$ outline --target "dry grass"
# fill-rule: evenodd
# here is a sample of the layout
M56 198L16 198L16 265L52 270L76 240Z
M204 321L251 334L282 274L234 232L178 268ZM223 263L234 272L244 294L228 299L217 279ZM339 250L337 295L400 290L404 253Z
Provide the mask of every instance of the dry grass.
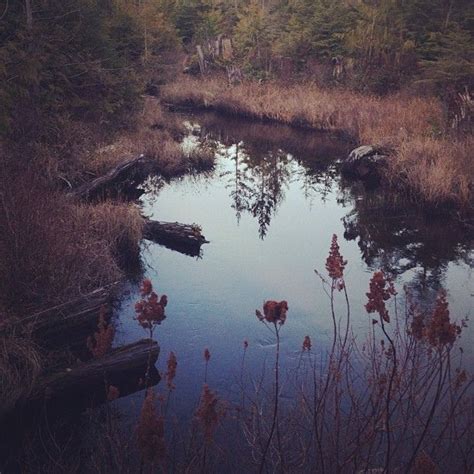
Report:
M135 157L141 154L146 154L156 159L158 164L184 160L179 150L171 154L167 150L172 147L179 149L178 140L184 134L184 126L175 114L166 113L156 98L146 97L143 102L142 110L131 117L126 128L110 130L93 123L87 123L62 117L48 128L49 140L32 140L26 144L11 142L5 144L5 148L11 156L16 155L20 161L26 157L35 164L37 170L47 184L62 188L70 188L91 179L91 175L99 175L105 173L128 157Z
M103 203L95 205L76 204L64 195L45 183L45 178L33 163L27 172L13 160L5 158L0 164L0 417L9 412L18 401L28 397L43 367L44 354L40 354L25 334L20 337L2 332L2 325L12 318L22 319L34 308L46 307L61 303L121 278L123 269L131 260L139 262L139 246L142 236L143 221L136 206L124 203Z
M167 130L173 138L179 138L185 131L183 123L175 114L171 114L163 108L159 100L153 97L145 97L141 113L137 117L137 128L149 128L157 130Z
M448 139L439 139L438 134L443 128L443 117L441 105L435 98L410 97L398 94L385 97L366 96L349 91L321 89L312 84L288 86L273 83L261 84L250 82L231 87L223 80L211 79L204 81L189 78L185 78L176 83L166 86L163 90L163 101L174 104L208 108L231 114L279 122L295 126L334 131L344 131L361 143L393 148L389 179L392 183L401 182L408 185L423 201L433 204L450 201L466 206L472 198L474 175L472 159L468 151L473 139L453 143Z
M329 130L343 130L362 141L381 145L394 144L407 137L431 134L434 126L440 126L441 109L439 103L434 99L409 98L398 95L382 98L367 96L348 91L322 89L312 84L285 86L273 83L261 84L250 82L231 87L224 81L216 79L200 81L187 78L177 83L166 86L163 91L163 101L175 104L203 106L234 114L245 115L256 118L273 120L292 125L301 125L311 128Z
M57 117L45 126L44 137L33 137L29 140L8 141L2 142L8 155L17 157L15 159L23 162L27 159L30 164L33 162L38 173L42 176L44 180L52 184L62 186L71 186L81 180L82 169L78 164L81 158L87 155L88 150L93 149L96 143L102 140L102 131L96 126L82 122L73 120L67 117Z
M417 195L421 195L427 201L433 203L444 201L451 201L467 205L472 204L473 191L474 161L472 157L472 151L474 147L474 137L470 136L460 140L436 139L428 137L420 137L402 142L397 150L396 159L390 162L392 179L401 176L411 190Z
M95 239L102 240L107 247L110 254L117 263L122 267L131 259L138 260L140 251L140 243L142 236L144 221L140 214L139 209L132 204L106 201L95 205L78 205L73 208L71 218L79 222L88 222L88 234Z
M56 180L67 170L65 179L73 177L72 182L85 170L100 175L128 156L132 157L142 154L155 159L162 173L171 176L215 160L212 154L185 153L177 140L185 131L176 115L165 113L156 99L145 99L143 110L133 130L123 134L119 140L96 153L78 153L78 162L71 168L63 163L56 168L45 166L46 161L33 155L27 169L14 158L5 152L5 159L0 162L0 306L3 310L18 313L42 305L55 304L118 279L122 276L122 268L133 260L138 261L143 221L136 206L118 202L89 205L73 203L61 191L57 191ZM89 144L97 142L86 139L88 135L84 132L79 141ZM77 149L84 150L78 144Z
M143 220L136 207L123 203L104 203L96 205L76 205L60 194L54 193L38 184L31 176L1 181L0 200L0 307L9 310L8 318L20 318L27 315L34 308L52 306L116 280L122 276L122 268L131 260L139 261L139 245L142 235ZM11 410L18 400L25 399L31 391L43 367L42 357L28 338L1 334L0 341L0 416ZM0 318L0 333L2 323Z
M137 255L142 222L137 209L126 204L101 204L97 206L75 205L62 194L53 192L36 181L35 176L16 174L0 169L0 306L19 315L34 307L63 302L67 299L119 279L122 274L119 266L120 256L133 250Z
M38 353L29 341L12 336L0 338L0 418L6 413L13 408L16 402L20 399L25 399L29 394L33 388L42 368L41 360Z
M185 134L184 126L176 115L164 111L158 100L148 96L144 102L143 110L137 117L137 122L131 131L124 133L113 143L101 146L95 151L87 156L83 164L88 171L98 175L102 174L125 159L135 157L142 154L154 160L159 172L168 177L181 174L200 165L209 166L214 162L214 156L204 153L197 157L196 153L188 154L183 151L179 141Z

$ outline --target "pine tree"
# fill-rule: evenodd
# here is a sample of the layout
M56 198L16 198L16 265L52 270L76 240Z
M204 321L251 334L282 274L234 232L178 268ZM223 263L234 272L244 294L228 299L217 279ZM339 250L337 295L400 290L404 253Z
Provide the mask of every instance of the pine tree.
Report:
M252 0L238 15L238 22L234 30L234 38L238 53L242 62L246 65L249 70L260 71L267 73L271 72L272 58L272 51L273 41L276 36L276 28L271 11L261 5L260 1Z

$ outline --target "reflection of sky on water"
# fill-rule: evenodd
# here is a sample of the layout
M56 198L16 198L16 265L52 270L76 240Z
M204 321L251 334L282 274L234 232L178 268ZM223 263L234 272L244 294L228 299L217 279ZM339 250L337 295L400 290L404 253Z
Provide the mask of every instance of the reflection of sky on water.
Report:
M459 235L449 223L430 222L415 213L400 215L401 204L396 202L385 203L387 197L344 186L333 165L345 147L324 135L318 148L318 134L310 133L308 147L300 131L296 140L285 147L290 132L273 127L247 124L248 130L234 120L226 132L226 122L208 115L201 127L193 126L185 145L189 150L202 140L212 141L218 157L217 167L211 175L185 177L161 188L158 195L145 197L143 204L144 213L154 219L199 224L210 244L204 246L202 259L193 259L154 244L147 244L143 251L146 273L159 292L168 294L167 318L156 333L162 349L159 366L163 368L169 352L174 351L178 357L177 396L185 410L192 410L202 384L204 371L203 352L206 347L212 352L208 382L222 394L236 392L244 339L249 341L247 366L258 374L266 357L271 365L273 338L254 315L265 299L287 299L289 304L288 320L282 331L283 360L291 368L306 334L310 335L316 351L324 352L331 334L329 304L314 269L323 271L332 233L339 235L342 255L348 260L346 280L352 307L354 331L359 339L364 338L371 319L364 310L365 296L372 271L380 266L393 272L399 291L405 283L413 288L417 298L432 301L440 284L448 289L453 316L461 318L472 312L473 304L472 251L470 238ZM136 287L124 302L120 316L118 342L131 341L146 336L133 319L133 303L137 298ZM464 335L467 356L472 362L473 353L470 347L474 332L471 326Z

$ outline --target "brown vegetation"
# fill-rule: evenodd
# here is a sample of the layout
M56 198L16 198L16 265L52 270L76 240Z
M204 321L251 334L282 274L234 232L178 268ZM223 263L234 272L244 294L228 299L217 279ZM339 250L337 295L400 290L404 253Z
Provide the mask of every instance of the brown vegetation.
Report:
M311 472L372 472L410 472L429 465L429 472L443 472L446 467L462 472L472 470L472 378L459 365L459 359L455 354L456 342L465 323L452 321L444 291L440 293L433 307L422 315L419 308L408 304L402 314L388 308L396 304L391 300L395 293L393 282L381 272L375 272L370 284L366 309L368 313L378 313L366 341L358 344L351 333L351 312L342 267L336 263L343 262L334 236L327 264L329 280L320 275L330 300L335 331L327 362L321 366L320 355L312 354L310 336L304 338L300 359L294 374L286 379L286 385L294 385L296 393L294 402L283 405L286 395L276 390L274 395L261 395L255 380L255 392L244 395L251 407L242 416L242 427L255 464L260 462L260 472L264 472L265 465L273 472L310 468ZM279 334L276 332L274 387L279 385ZM347 306L339 315L335 309L336 297L341 290ZM278 437L278 423L285 428ZM277 437L272 440L276 425Z
M0 414L0 418L10 410L14 408L16 402L21 399L25 399L32 391L35 384L41 372L42 367L41 358L39 352L31 342L26 341L22 338L14 337L0 338L0 391L1 395Z
M184 126L176 115L165 111L157 99L146 96L141 113L137 114L135 123L128 131L124 132L114 141L105 143L96 150L84 157L83 167L96 175L101 175L124 159L135 157L142 154L154 161L159 172L165 176L170 177L184 173L192 169L198 169L202 167L208 168L214 164L214 155L201 149L188 153L184 151L179 141L185 132Z
M125 158L142 154L156 160L158 169L167 176L180 174L198 166L212 166L214 158L211 153L185 154L178 141L184 130L174 114L165 114L156 99L147 98L133 128L125 132L114 142L117 134L111 136L112 143L99 147L100 137L84 126L68 155L76 153L75 162L56 160L56 149L50 150L50 159L35 146L27 151L35 154L27 169L13 157L21 152L15 149L13 155L3 162L0 171L0 272L5 277L0 278L0 305L5 312L14 307L16 313L38 307L57 303L117 280L122 274L121 268L132 259L139 261L139 247L144 223L136 206L116 201L106 201L93 205L76 203L66 197L58 187L58 183L69 186L80 181L91 180L90 175L100 175Z
M73 217L77 218L79 221L88 222L88 231L90 235L102 240L106 243L109 253L120 268L124 268L130 261L139 260L139 245L142 235L144 221L140 214L139 209L133 204L121 202L111 202L107 201L94 205L87 205L83 204L74 206L73 211Z
M11 308L19 315L31 309L58 303L118 279L121 274L117 259L125 250L138 256L138 246L141 235L142 220L137 209L127 204L105 203L95 206L74 204L59 192L52 192L30 176L20 176L15 179L3 178L0 199L0 271L0 301L5 309Z
M395 95L384 97L368 96L338 89L323 89L312 84L294 84L287 86L276 83L265 83L247 82L231 87L222 79L209 79L202 81L186 78L163 88L163 100L168 103L210 108L235 115L246 115L253 118L273 120L287 124L325 130L342 130L361 141L381 145L395 145L405 138L431 134L437 128L441 127L441 107L436 99L417 98Z
M473 206L474 188L474 161L473 157L474 137L468 137L449 139L438 139L430 137L417 137L410 140L403 141L398 148L396 154L396 159L390 162L391 180L402 179L414 193L429 202L434 203L446 200L457 202L466 206Z
M473 195L474 166L470 151L472 147L472 138L461 137L455 140L441 137L444 126L442 106L436 98L414 97L398 94L381 97L364 95L351 91L336 89L323 89L312 84L300 84L288 86L275 83L260 84L255 82L247 82L231 87L222 79L207 79L203 81L185 78L176 83L167 85L163 90L163 100L169 104L213 109L221 112L315 129L345 132L360 143L386 147L392 150L387 176L390 182L399 186L407 186L414 196L430 204L453 202L466 206L471 202Z
M164 434L164 417L158 414L156 409L155 398L156 398L152 389L148 389L146 395L142 408L139 421L137 428L137 440L140 451L142 462L153 465L162 462L166 455L166 444ZM150 472L154 472L152 468Z
M122 275L121 265L128 259L138 259L143 221L137 208L125 203L102 203L94 206L74 203L59 191L50 190L43 181L32 174L6 173L4 167L0 172L0 313L8 314L8 319L16 318L23 337L15 337L11 333L2 335L0 354L0 389L2 410L9 409L29 392L38 375L48 363L46 355L36 350L32 340L28 337L29 327L23 327L22 321L35 311L62 303L120 279Z
M64 120L58 131L60 140L49 142L49 147L39 140L26 145L3 142L5 158L0 165L0 326L13 319L20 321L39 310L60 304L121 279L126 271L138 268L140 261L140 242L143 236L144 221L135 205L116 200L87 204L78 202L65 194L64 190L105 172L124 157L143 154L155 160L163 174L171 176L202 165L212 165L214 156L185 154L178 142L183 132L177 118L163 112L156 100L146 98L142 113L138 115L136 125L125 131L112 133L107 141L102 129L96 133L90 125ZM0 353L1 397L2 410L10 410L18 400L25 397L35 382L36 376L44 371L49 363L48 355L35 349L29 335L28 327L22 328L22 338L4 334ZM104 327L91 342L92 353L100 356L110 344L112 326ZM32 383L19 385L16 381L24 378ZM100 343L101 335L106 341L104 348Z

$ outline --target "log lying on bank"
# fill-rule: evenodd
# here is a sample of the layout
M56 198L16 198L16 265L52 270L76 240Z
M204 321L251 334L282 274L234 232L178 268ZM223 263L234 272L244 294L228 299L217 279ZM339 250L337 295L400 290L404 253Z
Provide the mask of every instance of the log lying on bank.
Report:
M194 224L190 225L176 222L167 222L148 220L144 224L143 237L146 239L182 253L192 256L200 256L202 244L209 243L202 234L199 226Z
M18 333L26 331L30 334L35 342L42 347L49 348L71 347L78 344L84 345L88 335L96 328L100 312L104 308L106 315L110 315L112 303L118 296L122 286L121 282L116 282L110 285L97 289L87 294L73 299L63 304L48 308L30 315L15 322L12 326L8 327L7 331Z
M132 193L136 197L137 191L137 187L150 173L152 169L152 162L143 155L138 157L124 161L109 171L108 173L80 186L69 193L69 196L74 199L90 201L115 195Z
M71 368L67 368L46 377L39 381L30 399L32 401L46 399L63 399L67 401L73 398L86 398L88 402L94 401L99 402L104 400L107 388L112 385L118 388L121 395L135 391L143 388L143 381L148 366L153 369L151 376L151 383L156 384L159 379L158 373L154 367L159 355L159 347L156 341L144 339L137 342L112 350L102 358L92 360Z

